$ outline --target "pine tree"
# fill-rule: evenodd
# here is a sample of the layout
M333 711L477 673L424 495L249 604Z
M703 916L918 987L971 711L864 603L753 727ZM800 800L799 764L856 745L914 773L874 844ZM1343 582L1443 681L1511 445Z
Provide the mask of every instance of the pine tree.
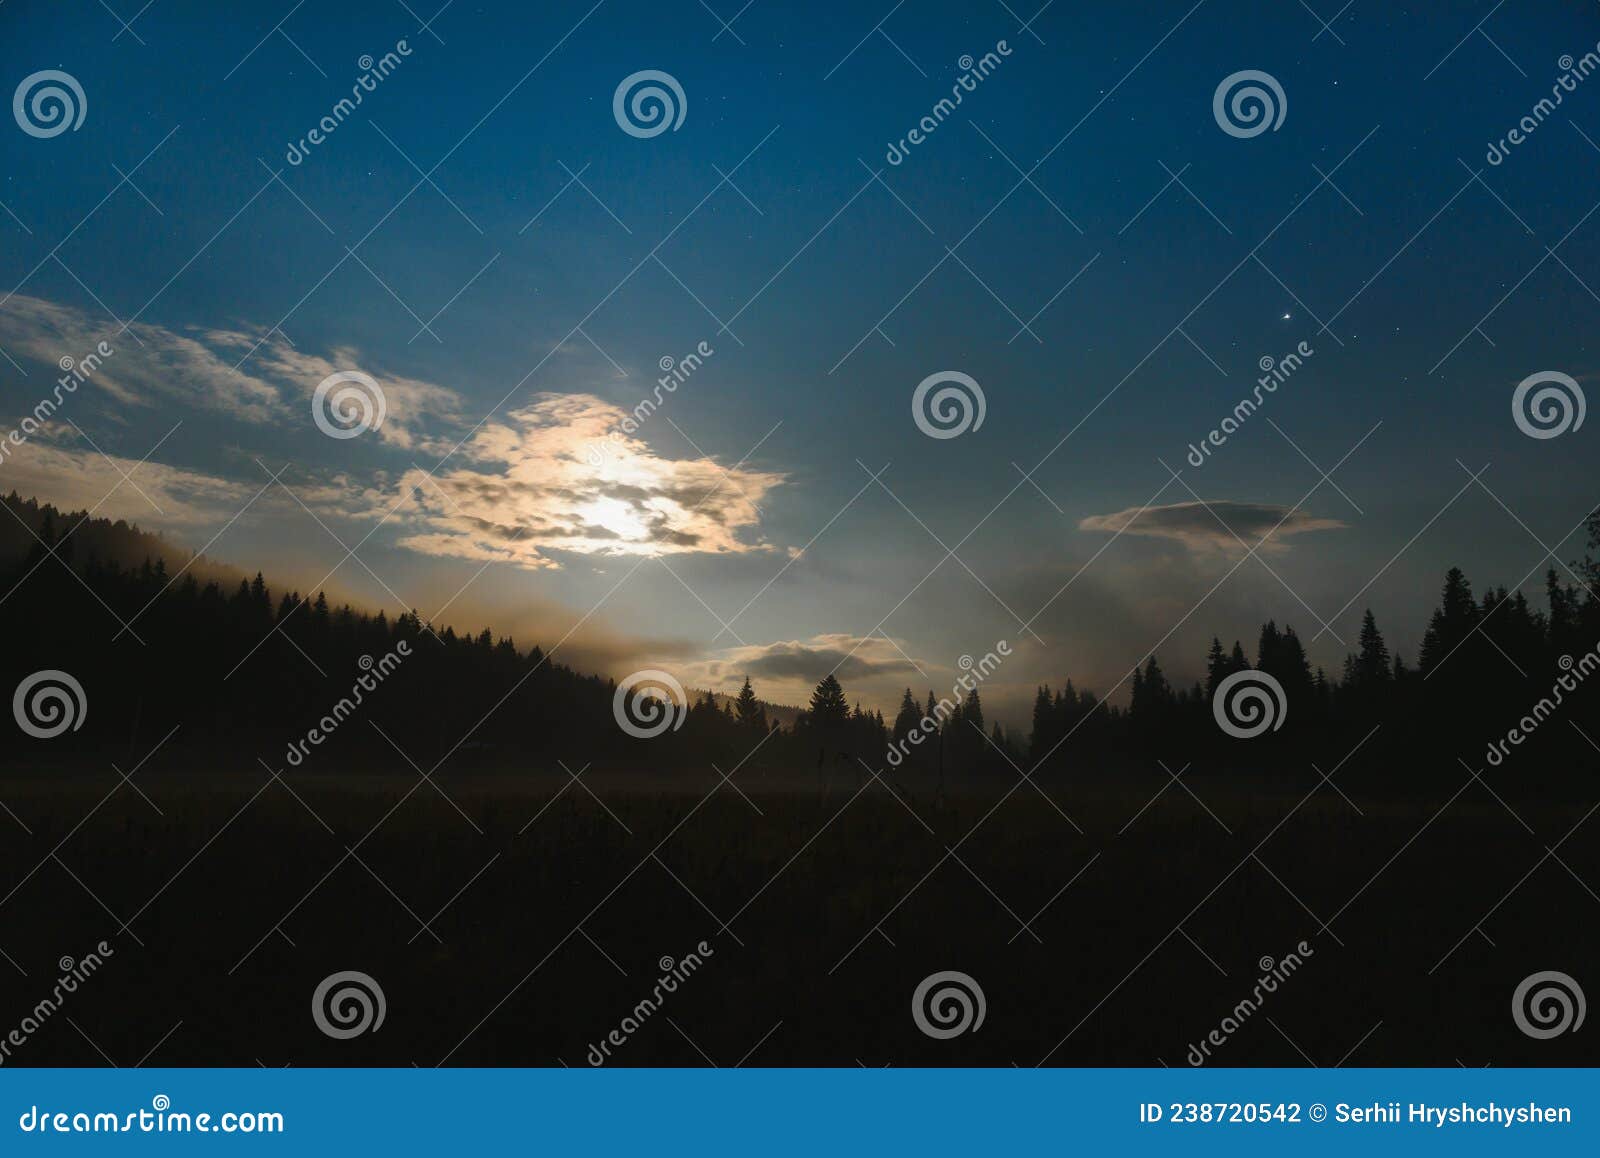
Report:
M962 711L963 720L968 724L977 728L980 733L984 731L984 720L979 692L975 687L967 695Z
M1229 667L1228 674L1232 674L1250 669L1250 665L1240 642L1236 640L1229 658Z
M741 689L734 703L737 721L742 725L751 728L758 728L763 733L767 730L767 726L764 708L756 697L748 676L746 676Z
M849 719L850 709L839 682L833 674L829 673L820 681L812 695L809 706L809 718L814 727L825 729L842 725Z
M1435 610L1425 633L1419 655L1419 666L1426 675L1439 665L1464 641L1474 628L1478 617L1478 610L1473 598L1470 585L1462 571L1454 567L1447 573L1439 608Z
M892 736L896 741L904 739L917 724L920 717L917 705L910 692L909 688L906 688L898 711L894 720Z
M1207 676L1206 691L1208 695L1214 694L1218 685L1229 673L1229 661L1219 638L1214 636L1207 659Z
M1283 676L1282 649L1282 636L1273 620L1269 620L1263 625L1258 642L1258 651L1256 667L1281 681Z
M1030 739L1030 751L1032 759L1036 761L1043 759L1050 750L1054 740L1054 724L1056 717L1053 700L1048 686L1042 684L1037 691L1032 714L1032 729Z
M1359 637L1360 650L1353 665L1351 674L1357 687L1368 690L1375 688L1391 678L1393 673L1390 653L1378 628L1372 611L1369 607L1365 612Z

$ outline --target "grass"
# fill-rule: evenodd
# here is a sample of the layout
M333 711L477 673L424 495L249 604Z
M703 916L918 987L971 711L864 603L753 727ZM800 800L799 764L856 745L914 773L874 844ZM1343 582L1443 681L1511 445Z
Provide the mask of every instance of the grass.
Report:
M1175 1065L1253 989L1261 966L1308 942L1305 965L1212 1054L1216 1065L1564 1065L1600 1063L1593 1033L1534 1042L1514 1028L1509 1002L1518 980L1546 968L1594 978L1600 852L1588 827L1545 856L1594 803L1576 788L1564 802L1534 803L1463 779L1344 788L1348 800L1311 773L1183 777L1202 804L1163 773L1042 774L1038 788L1010 776L938 790L836 772L825 789L813 778L739 773L745 798L717 778L588 772L579 787L563 771L442 776L438 790L415 773L331 775L308 767L275 781L260 767L141 770L127 787L112 769L29 768L0 782L9 831L0 853L0 947L10 958L0 1034L52 990L57 960L108 941L115 954L7 1064L227 1065L575 1065L655 987L660 961L709 943L708 961L614 1054L613 1064ZM924 1037L911 1020L911 994L923 976L951 968L974 976L987 997L983 1028L945 1042ZM375 976L388 1001L382 1030L343 1042L318 1032L308 1007L319 980L346 968Z

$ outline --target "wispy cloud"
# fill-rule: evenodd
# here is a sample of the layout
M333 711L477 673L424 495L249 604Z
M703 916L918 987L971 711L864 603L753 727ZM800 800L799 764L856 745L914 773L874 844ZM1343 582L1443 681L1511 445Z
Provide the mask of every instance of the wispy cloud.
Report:
M1267 537L1263 549L1287 549L1280 540L1302 533L1343 528L1348 525L1336 519L1316 516L1279 505L1218 500L1203 503L1195 501L1145 507L1132 507L1110 514L1088 516L1079 522L1079 530L1127 534L1171 539L1196 552L1241 553Z
M144 525L180 531L217 524L238 511L257 489L204 472L53 445L37 440L0 465L0 488L51 502L62 509L93 510L97 517L137 521Z
M446 450L450 444L437 432L459 421L462 398L448 387L400 375L383 373L351 348L335 348L327 357L298 351L280 336L264 330L197 328L178 333L158 325L135 323L124 333L120 325L71 306L16 293L0 306L0 345L20 355L54 367L64 357L80 360L104 340L116 351L94 372L93 384L127 407L150 408L175 404L222 415L243 423L301 424L314 431L309 401L319 383L334 371L359 368L375 375L384 391L388 413L375 438L398 449Z

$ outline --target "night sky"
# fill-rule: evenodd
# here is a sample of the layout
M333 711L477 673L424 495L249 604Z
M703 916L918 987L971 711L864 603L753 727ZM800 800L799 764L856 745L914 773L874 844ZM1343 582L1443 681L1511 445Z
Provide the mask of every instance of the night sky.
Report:
M1293 623L1317 662L1336 672L1367 606L1409 662L1447 567L1538 595L1548 565L1582 554L1581 518L1595 506L1596 418L1554 437L1529 437L1512 415L1517 383L1553 371L1594 392L1600 281L1600 76L1576 79L1555 108L1533 112L1600 42L1600 5L1574 2L1193 4L777 3L420 4L193 4L9 3L0 8L0 76L9 92L42 69L69 73L85 97L81 126L43 137L8 121L0 132L0 388L7 431L53 390L59 359L116 350L0 468L0 489L131 520L253 573L473 629L489 624L587 671L666 667L690 685L732 692L747 671L768 700L796 703L831 668L852 697L889 710L902 687L947 689L962 656L1015 647L983 692L993 714L1020 721L1037 682L1068 677L1109 694L1152 648L1176 681L1194 679L1212 633L1252 644L1262 619ZM384 423L353 438L327 437L312 415L317 384L345 369L370 374L385 396ZM982 426L932 439L912 419L917 384L946 370L971 376L985 397ZM643 69L669 73L683 93L681 126L651 136L625 132L613 112L618 84ZM1244 69L1269 73L1284 94L1278 127L1235 136L1213 114L1218 84ZM1256 388L1260 362L1303 350L1302 363L1196 468L1188 454ZM615 433L673 360L711 350L632 432ZM300 143L386 52L396 63L319 144ZM995 63L919 143L896 147L988 52ZM1534 115L1521 142L1490 150Z

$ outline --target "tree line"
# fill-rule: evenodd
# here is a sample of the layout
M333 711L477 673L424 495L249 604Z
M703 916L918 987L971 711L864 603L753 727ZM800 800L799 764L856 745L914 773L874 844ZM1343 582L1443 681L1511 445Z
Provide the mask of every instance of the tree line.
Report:
M1155 758L1228 764L1280 761L1303 750L1325 760L1380 725L1411 754L1470 758L1523 717L1579 659L1600 646L1600 510L1588 519L1589 556L1545 575L1543 608L1500 586L1476 595L1460 568L1447 572L1414 663L1391 651L1370 609L1338 673L1313 667L1294 626L1264 623L1250 654L1240 641L1212 640L1201 679L1176 687L1153 653L1130 674L1126 704L1114 704L1070 680L1037 688L1027 735L987 720L979 687L941 699L905 688L892 720L851 700L834 674L825 674L792 725L776 724L748 677L733 698L701 692L673 710L683 718L651 740L634 739L617 726L615 682L575 671L531 644L429 622L412 609L394 617L330 603L324 593L272 592L262 574L233 583L177 570L136 531L12 496L3 500L38 536L0 572L6 689L44 668L66 671L82 685L87 703L79 728L24 749L32 759L52 759L96 747L138 758L162 740L196 766L220 754L245 753L281 767L285 750L334 712L366 667L405 643L406 656L326 743L305 751L305 768L393 767L398 760L511 770L533 764L613 762L643 769L740 765L868 776L891 765L897 779L923 781ZM1263 673L1282 690L1279 725L1249 741L1218 727L1215 701L1224 682L1242 672ZM1539 743L1567 759L1593 736L1599 678L1561 701L1569 724L1542 728ZM145 552L138 564L126 560L126 549Z

